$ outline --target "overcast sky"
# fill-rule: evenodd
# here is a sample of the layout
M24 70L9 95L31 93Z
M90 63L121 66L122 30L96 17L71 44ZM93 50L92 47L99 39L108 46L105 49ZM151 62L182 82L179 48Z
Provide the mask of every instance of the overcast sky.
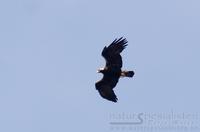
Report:
M138 1L134 0L63 0L0 0L0 132L6 132L85 132L134 131L135 125L125 126L113 126L110 122L115 121L130 122L141 118L134 117L128 118L127 116L140 114L144 124L146 120L145 113L150 115L164 113L169 114L174 113L177 115L182 113L196 116L185 119L178 119L178 125L181 124L189 129L193 125L200 128L200 116L194 115L200 112L199 100L200 86L200 63L199 59L200 55L200 0L142 0ZM94 85L96 81L102 78L102 75L95 73L97 69L105 65L105 61L101 56L101 52L104 46L109 45L114 39L122 36L127 38L129 46L122 53L124 64L122 69L134 70L136 75L132 78L122 78L115 89L115 92L119 100L115 103L102 99L95 89ZM158 122L166 121L164 118L159 119L155 117L153 127L160 126ZM141 131L150 131L149 129L145 130L139 129ZM172 123L169 119L165 122ZM153 125L147 123L147 127ZM181 131L178 127L175 131ZM181 122L186 120L185 125ZM125 115L125 119L121 118Z

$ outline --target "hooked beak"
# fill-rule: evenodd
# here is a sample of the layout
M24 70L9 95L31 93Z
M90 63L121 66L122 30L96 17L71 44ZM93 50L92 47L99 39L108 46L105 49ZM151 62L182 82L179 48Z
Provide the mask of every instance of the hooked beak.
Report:
M103 72L104 68L101 68L97 70L97 73L101 73L102 70Z
M100 70L98 68L97 73L100 73Z

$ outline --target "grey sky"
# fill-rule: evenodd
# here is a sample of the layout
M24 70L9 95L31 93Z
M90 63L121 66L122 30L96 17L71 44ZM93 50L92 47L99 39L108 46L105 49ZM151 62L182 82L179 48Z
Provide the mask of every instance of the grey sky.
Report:
M196 0L143 0L139 1L129 0L118 1L110 0L102 0L98 1L90 0L59 0L55 1L51 0L9 0L5 1L0 1L0 132L47 132L88 131L107 132L112 131L109 127L110 119L109 114L155 112L169 112L172 110L179 113L184 112L193 113L200 112L199 102L200 72L199 68L200 66L199 58L200 54L200 1ZM97 68L105 66L105 61L100 55L102 50L105 45L109 45L114 39L122 36L126 37L129 42L127 47L122 54L124 62L123 69L133 69L136 73L133 79L124 78L120 80L115 90L119 100L116 104L105 100L100 97L94 86L95 81L101 79L102 75L96 73Z

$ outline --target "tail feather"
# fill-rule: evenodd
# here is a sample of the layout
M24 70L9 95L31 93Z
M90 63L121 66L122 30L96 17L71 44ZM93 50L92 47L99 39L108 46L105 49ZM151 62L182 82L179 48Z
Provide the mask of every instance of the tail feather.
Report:
M121 74L122 77L133 77L134 73L134 71L122 71Z

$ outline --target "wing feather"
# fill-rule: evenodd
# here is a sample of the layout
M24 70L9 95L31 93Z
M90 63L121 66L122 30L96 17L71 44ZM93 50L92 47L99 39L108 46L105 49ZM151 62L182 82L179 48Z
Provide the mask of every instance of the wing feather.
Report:
M117 100L117 97L114 92L112 87L106 83L105 84L105 80L102 79L102 80L98 82L95 84L96 88L101 96L106 99L114 102L117 102L118 98Z
M127 45L126 43L128 42L125 38L121 37L122 38L116 39L107 47L105 46L102 52L102 56L105 58L106 62L106 67L116 67L121 68L122 66L122 58L120 54Z

